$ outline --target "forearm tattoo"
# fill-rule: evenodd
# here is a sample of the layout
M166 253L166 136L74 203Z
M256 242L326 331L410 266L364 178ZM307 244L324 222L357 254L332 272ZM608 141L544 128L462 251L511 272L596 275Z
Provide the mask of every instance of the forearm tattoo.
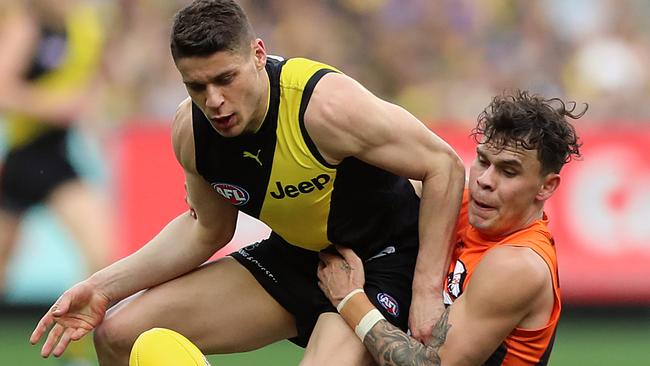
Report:
M448 323L449 309L447 307L434 327L432 334L433 338L428 345L424 345L388 322L389 321L382 320L375 325L367 334L363 343L367 348L379 365L441 365L441 360L438 354L439 348L445 343L448 332L452 325Z

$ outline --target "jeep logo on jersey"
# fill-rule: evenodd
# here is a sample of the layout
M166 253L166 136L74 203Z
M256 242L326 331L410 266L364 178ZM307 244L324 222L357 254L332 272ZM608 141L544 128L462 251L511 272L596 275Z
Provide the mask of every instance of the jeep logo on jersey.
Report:
M248 192L242 188L231 184L223 183L213 183L212 186L214 190L228 200L232 204L236 206L240 206L246 204L250 197Z
M389 295L385 293L378 293L377 295L377 299L382 306L386 309L388 313L396 317L399 315L399 306L397 301Z
M300 182L296 185L289 185L283 186L281 182L277 181L275 182L276 186L276 191L271 191L270 194L273 198L278 199L282 199L286 197L294 198L302 194L310 193L315 189L322 190L325 186L331 179L329 175L325 174L320 175L310 180Z

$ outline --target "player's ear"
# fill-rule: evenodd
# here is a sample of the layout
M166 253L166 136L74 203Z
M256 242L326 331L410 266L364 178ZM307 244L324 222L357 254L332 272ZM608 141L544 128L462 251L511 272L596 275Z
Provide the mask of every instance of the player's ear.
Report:
M552 172L545 175L543 179L540 187L536 196L536 199L540 201L545 201L549 199L553 194L560 184L561 180L560 175L557 173Z
M264 43L261 39L257 38L252 43L253 56L255 57L255 63L259 71L264 68L266 64L267 55Z

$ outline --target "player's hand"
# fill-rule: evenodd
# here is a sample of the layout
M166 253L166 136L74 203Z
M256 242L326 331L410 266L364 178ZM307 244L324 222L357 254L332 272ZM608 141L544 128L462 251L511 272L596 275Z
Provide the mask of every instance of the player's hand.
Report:
M409 315L409 327L412 337L424 344L428 344L431 340L434 328L445 309L443 303L442 296L435 296L435 293L429 292L416 293L414 290Z
M30 338L30 343L36 344L47 331L51 327L46 340L41 350L41 356L46 357L52 355L59 357L65 350L70 342L78 340L97 326L103 319L110 301L107 296L98 291L88 282L84 281L67 290L54 304L40 320L34 330Z
M356 289L362 289L365 281L362 261L351 249L338 246L336 248L340 255L323 252L319 253L320 261L317 274L319 279L318 285L326 296L332 303L335 307L347 294Z

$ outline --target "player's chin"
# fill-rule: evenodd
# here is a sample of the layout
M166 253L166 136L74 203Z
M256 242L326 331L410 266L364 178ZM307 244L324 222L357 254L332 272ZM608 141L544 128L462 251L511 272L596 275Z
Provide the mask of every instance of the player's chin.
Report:
M472 213L471 210L468 214L469 224L480 231L484 232L488 232L494 225L494 217L490 215L487 215L483 212L479 214L477 213Z

